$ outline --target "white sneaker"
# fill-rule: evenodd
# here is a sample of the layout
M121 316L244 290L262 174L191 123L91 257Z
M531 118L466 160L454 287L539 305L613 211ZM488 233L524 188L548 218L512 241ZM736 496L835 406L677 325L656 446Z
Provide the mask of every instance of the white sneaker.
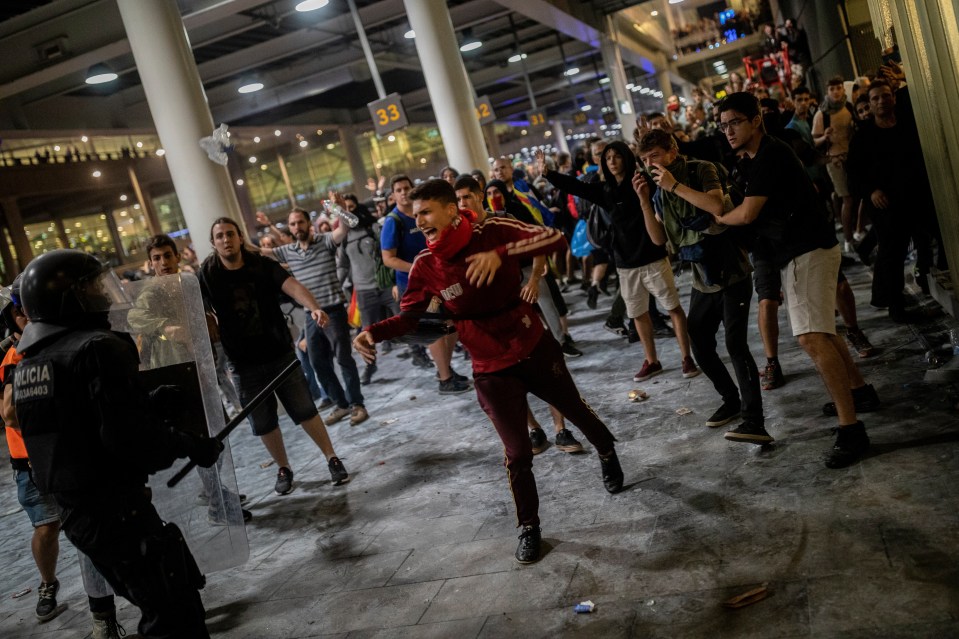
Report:
M854 248L852 243L847 241L844 242L844 247L843 251L846 253L850 253L854 252Z

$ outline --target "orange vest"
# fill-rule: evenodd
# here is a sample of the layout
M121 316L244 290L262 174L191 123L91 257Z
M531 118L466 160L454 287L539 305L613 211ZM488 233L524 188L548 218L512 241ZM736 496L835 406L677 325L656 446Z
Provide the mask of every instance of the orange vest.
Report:
M8 426L5 430L7 442L11 458L16 459L28 459L28 454L22 436L19 430ZM17 352L15 347L11 347L7 352L0 366L0 382L4 381L5 372L7 367L19 363L24 357Z

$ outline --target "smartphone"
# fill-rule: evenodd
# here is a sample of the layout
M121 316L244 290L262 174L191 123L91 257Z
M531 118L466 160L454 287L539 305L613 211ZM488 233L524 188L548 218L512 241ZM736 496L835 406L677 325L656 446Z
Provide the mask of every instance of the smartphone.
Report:
M900 66L902 63L901 54L897 45L883 51L881 58L883 65L887 65L891 62L894 62Z

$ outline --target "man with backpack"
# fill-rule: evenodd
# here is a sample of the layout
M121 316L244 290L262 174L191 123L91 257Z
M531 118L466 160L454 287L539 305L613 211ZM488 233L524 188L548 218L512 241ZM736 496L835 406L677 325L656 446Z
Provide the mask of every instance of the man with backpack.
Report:
M396 205L384 219L380 240L383 263L394 270L396 275L397 301L401 299L407 288L409 273L416 256L426 248L426 239L416 227L412 203L408 195L413 189L413 182L408 176L400 174L391 177L391 187ZM458 374L451 367L453 349L456 339L455 334L439 339L428 347L437 368L439 381L439 393L444 394L456 394L469 391L471 388L466 377ZM417 356L429 366L429 359L422 353L414 353L414 364L418 366Z
M640 139L638 154L648 168L653 184L638 171L632 181L640 200L648 233L654 244L662 245L669 241L692 266L693 281L688 314L688 332L695 359L722 398L722 406L704 423L710 428L720 427L742 416L743 423L726 433L725 438L733 441L763 444L774 440L765 430L758 370L748 345L749 306L752 295L751 267L745 250L732 239L732 230L717 228L711 217L727 208L722 183L713 163L688 159L680 155L675 138L663 130L653 128ZM725 328L725 344L739 384L738 389L717 352L716 335L721 322ZM651 194L654 187L659 187L657 194L661 212L657 218Z

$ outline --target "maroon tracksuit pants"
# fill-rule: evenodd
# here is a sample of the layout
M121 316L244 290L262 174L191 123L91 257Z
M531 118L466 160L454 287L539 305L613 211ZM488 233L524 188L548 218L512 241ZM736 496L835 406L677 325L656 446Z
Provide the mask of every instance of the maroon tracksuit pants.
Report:
M527 394L531 393L553 406L578 428L599 453L606 454L613 450L616 439L581 396L566 366L565 359L559 344L548 332L544 332L537 345L527 358L512 366L495 372L475 374L474 383L480 405L491 420L503 443L505 450L505 461L510 487L517 511L518 525L539 525L538 509L539 501L532 469L533 454L527 426Z

